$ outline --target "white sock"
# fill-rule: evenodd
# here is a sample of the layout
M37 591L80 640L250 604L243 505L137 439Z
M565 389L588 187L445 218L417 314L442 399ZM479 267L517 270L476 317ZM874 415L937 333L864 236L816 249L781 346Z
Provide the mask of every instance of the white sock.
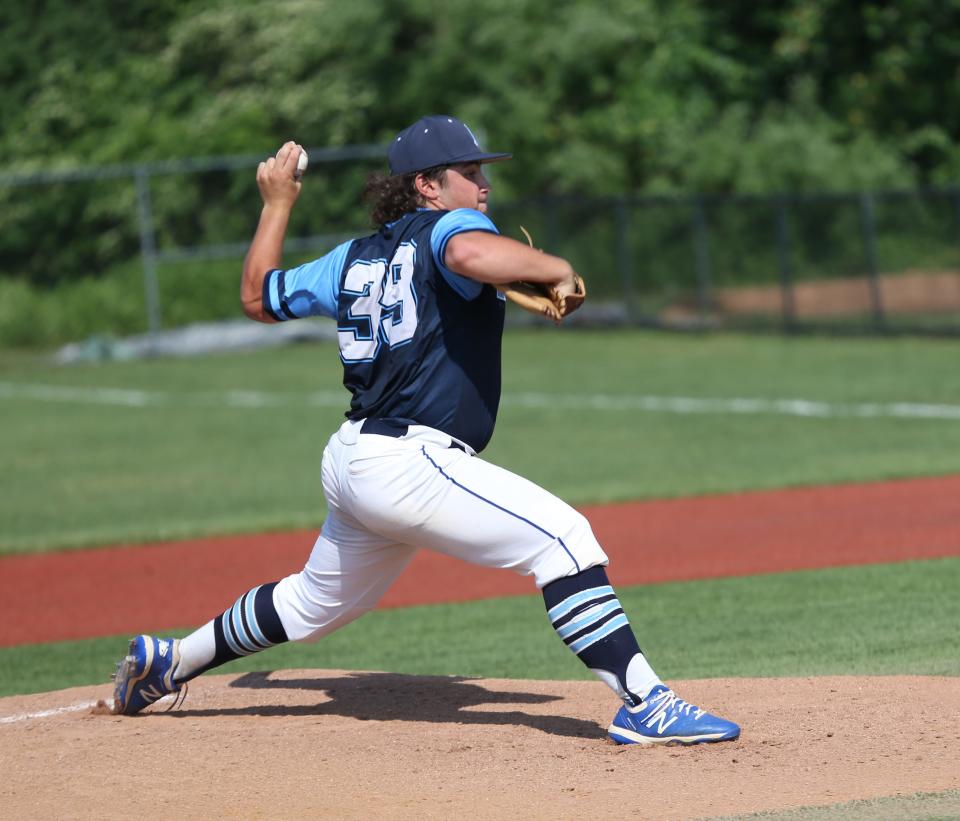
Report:
M174 681L186 679L212 662L216 653L216 645L214 625L215 621L211 620L179 642L180 660L174 672Z
M642 653L638 653L629 662L626 673L626 685L630 692L642 695L644 701L651 689L655 686L663 683L654 671Z

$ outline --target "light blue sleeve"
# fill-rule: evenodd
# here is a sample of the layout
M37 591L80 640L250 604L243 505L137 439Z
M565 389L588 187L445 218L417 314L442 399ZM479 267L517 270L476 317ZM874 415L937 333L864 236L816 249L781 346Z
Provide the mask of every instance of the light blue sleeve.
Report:
M352 240L340 245L325 255L311 262L286 270L275 269L265 277L263 287L263 308L275 319L279 321L315 316L337 317L337 301L340 277Z
M431 248L434 260L448 283L460 296L468 300L474 300L481 292L484 284L453 272L444 263L445 253L447 244L452 237L459 233L478 230L498 234L498 229L488 217L480 212L472 209L457 209L447 213L435 223L431 236Z

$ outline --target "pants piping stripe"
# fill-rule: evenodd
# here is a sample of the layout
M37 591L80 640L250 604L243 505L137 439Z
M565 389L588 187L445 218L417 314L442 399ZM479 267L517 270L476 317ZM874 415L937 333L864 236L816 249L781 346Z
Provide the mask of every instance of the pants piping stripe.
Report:
M542 527L517 513L510 510L477 493L459 482L446 473L442 468L433 461L422 446L421 451L424 456L443 477L459 488L480 500L509 515L520 520L534 528L550 538L558 542L573 562L577 573L582 572L579 564L562 539L552 534Z

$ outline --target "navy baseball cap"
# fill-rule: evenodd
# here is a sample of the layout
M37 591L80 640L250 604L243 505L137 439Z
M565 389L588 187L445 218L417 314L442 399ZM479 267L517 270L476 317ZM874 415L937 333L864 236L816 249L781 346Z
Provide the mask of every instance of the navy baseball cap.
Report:
M437 166L471 162L489 162L511 158L511 153L489 153L482 151L475 136L465 124L455 118L445 115L430 115L422 118L399 133L394 139L388 151L388 157L391 174L398 175L413 173Z

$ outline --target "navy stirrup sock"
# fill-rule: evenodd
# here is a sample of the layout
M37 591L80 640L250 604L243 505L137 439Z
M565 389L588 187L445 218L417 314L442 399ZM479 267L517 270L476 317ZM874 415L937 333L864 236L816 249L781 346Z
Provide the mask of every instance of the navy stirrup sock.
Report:
M632 693L627 686L627 669L634 657L642 652L603 566L595 566L576 575L562 578L548 584L541 590L551 623L559 636L584 664L617 690L622 699L631 706L639 705L645 693ZM613 676L615 681L610 681L608 676Z

